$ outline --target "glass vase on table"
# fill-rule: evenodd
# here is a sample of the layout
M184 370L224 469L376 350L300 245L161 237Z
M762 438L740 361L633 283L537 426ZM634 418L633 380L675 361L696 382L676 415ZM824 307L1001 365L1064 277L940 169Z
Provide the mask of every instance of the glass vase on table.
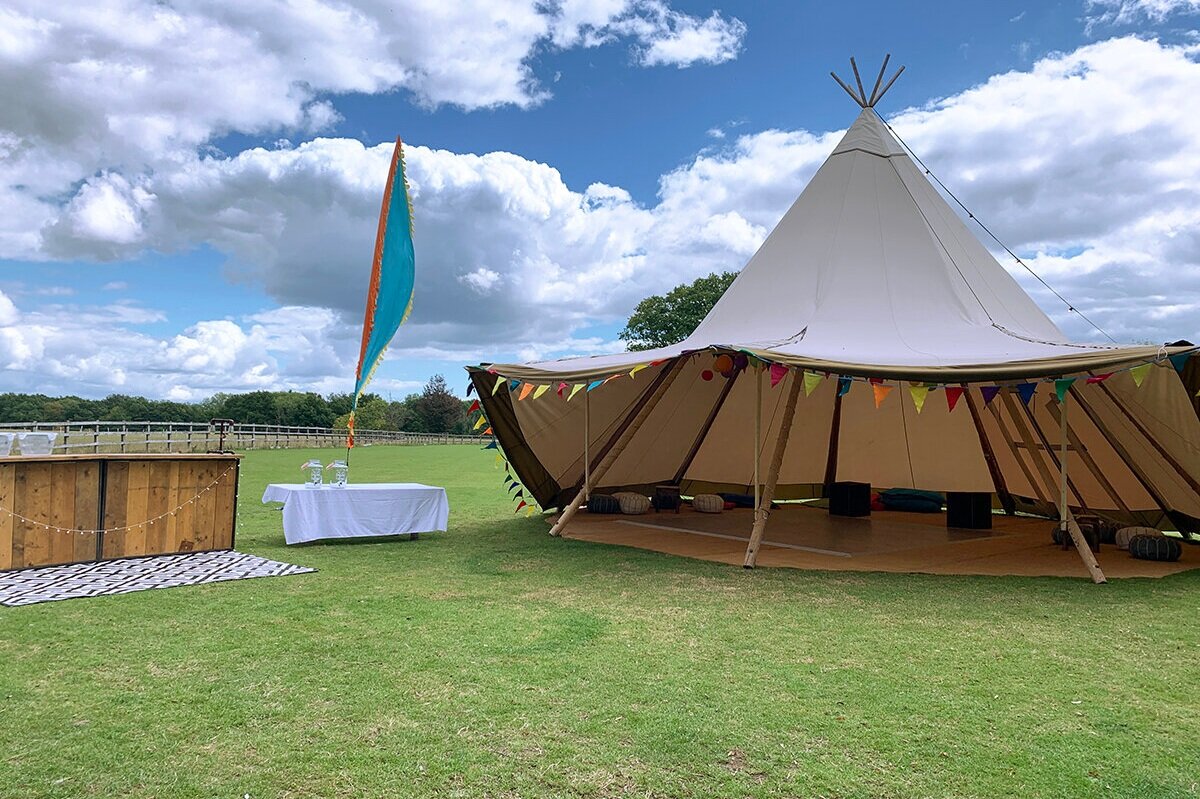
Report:
M306 488L321 488L323 480L323 463L318 459L310 459L301 468L308 472L308 478L305 484Z
M339 460L332 461L326 468L333 470L333 479L330 485L335 488L341 488L345 487L348 481L348 463L344 460Z

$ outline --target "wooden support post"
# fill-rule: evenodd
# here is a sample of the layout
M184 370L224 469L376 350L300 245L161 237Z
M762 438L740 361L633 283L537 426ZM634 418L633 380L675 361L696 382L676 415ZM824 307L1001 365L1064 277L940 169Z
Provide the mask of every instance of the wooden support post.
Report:
M1070 536L1094 583L1099 584L1106 584L1106 579L1098 564L1073 515L1068 508L1066 514L1066 529Z
M756 397L753 453L754 457L753 470L755 509L759 507L761 497L760 468L762 431L761 427L762 421L762 370L756 370Z
M832 485L836 480L842 406L842 396L839 392L835 397L832 417L826 469L824 479L822 495L828 498Z
M584 494L584 501L587 502L590 498L590 431L590 392L585 391L585 396L584 403L585 407L584 422L584 482L583 486Z
M998 497L1006 515L1015 515L1015 503L1009 491L989 440L983 427L979 410L971 394L969 387L964 386L965 390L963 395L971 415L979 440L982 451Z
M744 561L744 568L754 568L765 530L765 526L777 484L779 474L793 423L797 400L802 386L803 376L800 370L792 370L792 381L771 462L768 469L767 480L760 500L755 509L755 517Z
M618 432L619 437L598 464L575 497L562 513L550 532L551 536L559 536L567 524L578 510L594 485L601 479L659 402L683 367L686 359L679 357L662 373L662 378L654 388L648 390L652 392L645 403L641 404L635 415L624 429Z
M1067 454L1068 450L1067 431L1067 410L1065 397L1061 407L1060 420L1060 455L1059 460L1060 482L1060 498L1059 502L1060 530L1065 533L1067 529L1069 512L1067 501L1067 471L1068 465Z

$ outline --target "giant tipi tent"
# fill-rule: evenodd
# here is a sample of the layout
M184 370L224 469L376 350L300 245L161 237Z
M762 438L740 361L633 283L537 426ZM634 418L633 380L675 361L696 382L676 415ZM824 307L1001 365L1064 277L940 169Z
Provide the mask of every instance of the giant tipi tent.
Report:
M1200 530L1200 424L1175 369L1191 348L1072 343L998 262L927 179L872 107L879 97L861 94L858 118L714 308L687 340L662 349L522 364L483 364L468 371L498 445L528 493L543 507L563 508L559 531L589 492L678 485L685 495L729 489L759 496L745 564L753 565L771 499L817 498L834 482L858 481L881 487L991 493L997 508L1064 517L1086 510L1127 521L1186 530Z

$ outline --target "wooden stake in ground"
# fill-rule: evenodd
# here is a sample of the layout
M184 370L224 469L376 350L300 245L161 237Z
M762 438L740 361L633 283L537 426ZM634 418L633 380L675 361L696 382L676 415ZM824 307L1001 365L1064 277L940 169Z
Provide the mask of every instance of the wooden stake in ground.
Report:
M585 481L581 489L573 500L564 510L550 532L551 536L559 536L565 527L589 495L591 490L604 475L656 406L681 370L686 359L679 357L669 366L647 400L627 426L618 433L619 437Z
M755 566L758 552L765 532L765 526L776 487L782 463L793 422L795 410L803 379L801 370L792 370L792 381L772 459L768 471L766 483L763 489L760 501L755 510L755 519L745 557L744 568L751 568Z

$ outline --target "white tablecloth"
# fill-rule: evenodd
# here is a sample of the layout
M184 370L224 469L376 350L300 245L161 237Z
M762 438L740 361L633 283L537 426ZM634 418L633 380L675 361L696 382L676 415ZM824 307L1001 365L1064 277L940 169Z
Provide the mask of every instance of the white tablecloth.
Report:
M412 483L386 483L382 484L349 484L341 488L330 487L310 488L302 484L270 484L264 493L262 503L282 502L285 541L289 544L332 538L408 534L447 530L449 507L444 488Z

